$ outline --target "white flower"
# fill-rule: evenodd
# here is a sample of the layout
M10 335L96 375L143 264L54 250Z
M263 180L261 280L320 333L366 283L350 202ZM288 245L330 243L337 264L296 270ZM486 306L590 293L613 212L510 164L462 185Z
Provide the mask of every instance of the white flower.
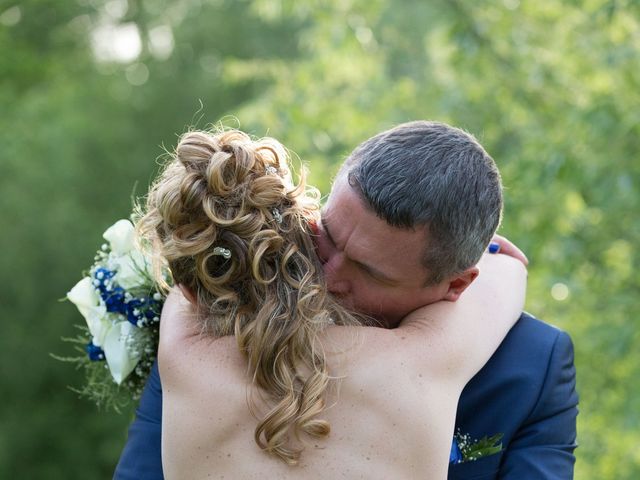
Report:
M135 230L133 225L129 220L121 219L115 223L104 232L103 237L110 243L111 251L118 255L123 255L129 252L133 249L135 244L134 242Z
M85 277L76 284L67 294L68 300L75 304L78 309L85 319L88 327L93 338L93 343L97 346L101 346L104 340L105 336L111 325L107 315L106 308L94 286L91 277Z
M129 343L136 327L127 321L122 321L112 326L105 338L104 344L103 348L110 372L115 381L119 385L131 373L140 359L141 352L132 352L128 346Z
M137 249L133 249L127 254L113 259L117 272L115 277L116 283L126 290L144 284L148 281L143 272L149 273L150 263L146 257Z

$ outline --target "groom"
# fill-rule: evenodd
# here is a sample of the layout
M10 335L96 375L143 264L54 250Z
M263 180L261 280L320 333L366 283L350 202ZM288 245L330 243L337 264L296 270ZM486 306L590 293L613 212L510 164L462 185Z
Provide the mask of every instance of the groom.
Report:
M364 142L347 159L334 183L318 228L318 252L324 264L328 288L347 305L372 316L389 328L393 328L405 315L421 306L438 301L455 301L479 273L475 265L499 223L502 202L499 175L492 159L472 137L458 129L434 122L411 122L382 133ZM473 439L502 434L502 451L477 460L450 464L449 479L570 479L573 475L577 406L572 345L568 335L524 313L489 362L467 385L459 401L455 430ZM116 479L162 479L160 448L162 399L160 382L156 365L147 384L115 475ZM401 245L394 244L394 252L421 252L422 264L408 263L405 255L389 255L385 235L390 227L407 232Z

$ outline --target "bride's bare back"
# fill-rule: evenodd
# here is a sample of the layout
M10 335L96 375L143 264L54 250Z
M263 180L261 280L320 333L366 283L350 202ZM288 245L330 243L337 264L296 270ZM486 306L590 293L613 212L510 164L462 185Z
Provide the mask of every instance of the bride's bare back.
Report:
M444 388L428 376L404 369L406 365L398 351L393 351L391 346L396 340L387 332L366 335L367 346L357 350L362 356L343 372L348 376L341 383L339 394L328 400L336 403L321 416L331 423L331 433L326 440L305 439L306 446L298 466L288 466L281 460L262 451L254 441L254 432L257 422L247 407L247 393L250 387L246 379L246 368L232 337L226 337L209 344L196 342L188 347L191 351L187 358L177 356L169 366L161 364L163 384L163 465L166 478L228 478L327 478L435 478L444 477L450 441L439 445L437 440L451 438L457 402L456 390ZM176 383L171 381L175 374L181 377Z
M298 465L291 466L261 450L253 439L257 421L249 409L248 398L259 399L260 392L253 390L245 362L232 336L213 340L194 334L191 305L180 294L172 293L163 312L159 359L163 388L162 452L164 473L168 479L245 478L355 478L382 479L445 478L458 398L465 384L488 360L517 318L523 304L526 272L519 262L501 255L482 262L481 275L457 303L441 302L414 312L396 330L330 326L322 337L331 374L340 378L339 387L328 395L327 406L319 417L330 421L331 432L327 439L302 438L305 448ZM265 413L264 404L257 401L258 415ZM513 292L511 296L497 295L508 290Z

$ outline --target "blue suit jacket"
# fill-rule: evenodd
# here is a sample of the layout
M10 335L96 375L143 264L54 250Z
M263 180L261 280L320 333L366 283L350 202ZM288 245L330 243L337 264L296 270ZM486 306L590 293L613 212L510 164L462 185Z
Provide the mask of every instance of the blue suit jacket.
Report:
M576 444L576 422L578 398L575 389L575 373L572 342L567 334L524 313L488 363L466 386L459 401L456 429L477 439L503 432L503 452L471 462L451 465L449 469L449 479L466 479L481 480L501 478L510 480L547 479L573 479L574 451ZM157 365L155 365L142 396L135 420L130 428L127 442L117 467L114 479L162 479L161 452L161 428L162 394Z

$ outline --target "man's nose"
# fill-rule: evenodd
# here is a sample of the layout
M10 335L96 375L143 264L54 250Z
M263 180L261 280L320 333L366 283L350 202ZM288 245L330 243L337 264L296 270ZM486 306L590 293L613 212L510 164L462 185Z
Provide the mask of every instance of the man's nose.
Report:
M339 253L336 253L329 258L323 265L328 291L336 295L347 295L350 291L350 282L348 278L347 266L343 254Z

